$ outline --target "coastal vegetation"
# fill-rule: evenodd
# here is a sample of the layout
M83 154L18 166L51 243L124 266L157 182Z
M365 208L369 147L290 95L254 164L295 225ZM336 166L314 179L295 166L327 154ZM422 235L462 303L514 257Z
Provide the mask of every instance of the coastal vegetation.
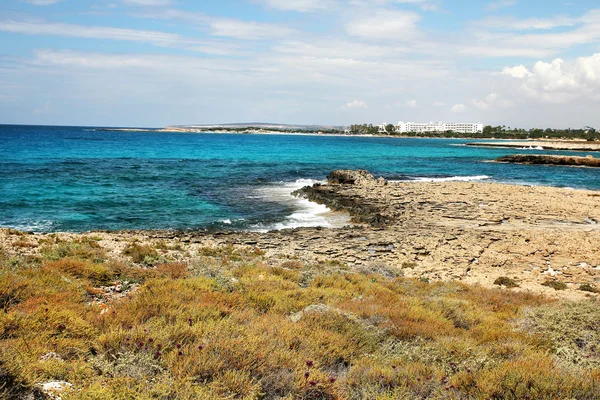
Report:
M168 245L164 241L128 242L120 253L105 247L101 239L90 235L75 235L68 241L49 234L36 241L24 234L0 253L0 398L43 397L43 383L61 387L61 399L417 399L600 399L600 308L595 300L572 303L559 303L537 295L449 282L445 283L402 278L402 271L381 265L376 272L355 270L336 260L306 263L294 258L270 259L263 250L250 246L226 246L191 249L188 244Z
M571 129L535 128L529 129L515 128L504 126L494 126L488 125L484 127L483 132L473 133L466 133L450 131L440 132L408 132L398 133L393 123L385 125L385 131L381 131L379 125L367 124L353 124L346 128L326 126L310 127L278 126L258 125L184 126L166 127L158 131L175 132L234 133L246 134L257 133L272 133L291 134L306 133L328 135L365 135L398 137L433 138L511 139L563 139L596 141L600 140L600 132L593 128ZM130 130L123 128L99 128L99 130L113 131ZM148 131L157 131L156 129L148 129ZM135 128L131 130L147 130Z
M483 132L477 133L462 133L450 131L442 132L415 132L397 133L394 128L394 125L386 125L386 131L383 135L410 137L430 137L449 138L498 139L582 139L592 141L600 140L600 133L593 128L577 129L571 129L533 128L528 130L520 128L513 128L505 126L492 126L488 125L484 127ZM381 134L378 126L374 126L370 124L356 124L349 127L350 134L359 135L376 135Z

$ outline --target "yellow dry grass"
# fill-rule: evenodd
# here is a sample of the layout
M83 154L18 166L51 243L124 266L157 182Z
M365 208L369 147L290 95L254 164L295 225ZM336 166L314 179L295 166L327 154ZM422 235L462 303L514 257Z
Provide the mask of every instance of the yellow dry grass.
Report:
M432 283L354 272L336 262L308 266L294 260L268 267L262 251L225 248L200 250L195 265L165 262L153 267L158 252L147 245L132 244L126 252L132 263L109 259L95 241L46 243L39 259L0 256L0 381L0 397L18 398L41 382L64 380L74 385L62 399L302 399L600 399L600 349L596 348L597 337L587 336L583 349L577 339L577 324L598 323L600 313L594 304L563 306L540 297L453 283ZM139 289L126 297L102 304L95 301L102 288L117 281L140 281ZM552 321L568 318L569 324L560 335ZM560 358L566 347L570 356Z

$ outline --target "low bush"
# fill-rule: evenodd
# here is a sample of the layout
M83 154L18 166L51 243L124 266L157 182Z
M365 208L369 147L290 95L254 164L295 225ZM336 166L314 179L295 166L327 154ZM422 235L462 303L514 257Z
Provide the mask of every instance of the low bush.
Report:
M498 277L494 282L495 285L503 286L507 288L512 288L519 287L519 284L514 280L508 277L504 276L500 277Z
M579 290L594 293L600 293L600 292L594 285L587 283L586 283L579 286Z
M143 245L135 242L130 244L124 249L123 254L130 257L134 263L149 265L153 265L158 263L160 257L158 252L155 248L148 245Z
M547 279L541 284L544 286L550 287L556 290L565 290L568 286L563 282L556 280Z

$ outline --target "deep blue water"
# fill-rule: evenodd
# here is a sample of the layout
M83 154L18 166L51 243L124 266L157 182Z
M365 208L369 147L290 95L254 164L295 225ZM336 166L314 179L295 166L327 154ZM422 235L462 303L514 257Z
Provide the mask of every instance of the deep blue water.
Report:
M462 146L465 140L410 139L273 135L253 135L104 131L74 127L0 126L0 226L35 231L82 231L104 229L261 229L316 224L321 220L313 214L320 209L291 198L288 194L296 187L314 180L322 180L333 169L365 169L390 179L440 178L459 177L464 178L487 176L490 181L578 188L600 189L600 171L594 169L500 164L484 162L506 154L529 152L525 150L477 148ZM549 152L559 154L575 153Z

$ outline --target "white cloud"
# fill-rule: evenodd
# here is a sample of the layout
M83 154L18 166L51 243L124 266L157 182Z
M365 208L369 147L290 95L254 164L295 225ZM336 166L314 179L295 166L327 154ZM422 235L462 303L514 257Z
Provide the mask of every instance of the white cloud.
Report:
M512 17L492 17L483 19L475 22L475 25L483 28L508 31L513 30L517 31L530 30L548 30L560 27L568 27L576 25L582 21L578 19L565 16L556 16L558 17L544 19L540 18L533 18L519 19Z
M418 6L425 11L438 11L437 4L440 0L251 0L272 9L283 11L307 12L330 11L334 11L346 10L349 6L353 7L371 9L376 8L380 8L394 4L408 4Z
M530 71L522 66L518 67L516 74L514 68L505 68L503 73L524 80L518 91L535 100L548 103L563 104L570 102L580 97L585 97L595 100L599 100L598 92L600 88L600 52L589 57L581 57L571 62L566 62L562 59L558 58L550 62L538 61Z
M165 6L173 4L173 0L124 0L124 3L129 5L142 6Z
M417 108L418 106L418 104L416 100L407 100L405 104L406 107L413 108Z
M460 103L456 103L452 108L451 111L455 113L461 113L465 111L467 109L465 105Z
M509 19L508 23L505 19L493 20L491 24L486 19L473 23L478 29L471 31L471 37L462 44L457 51L463 54L484 57L499 57L546 58L551 57L579 45L596 44L600 39L600 10L592 10L576 18L564 17L557 17L545 20L529 19L520 20ZM535 32L521 33L522 30L528 31L535 30ZM560 27L565 28L560 30L554 29Z
M242 21L234 19L216 19L210 22L211 34L215 36L219 36L230 37L240 39L248 39L252 40L288 36L295 32L292 29L274 24L251 22Z
M408 40L417 33L417 23L420 19L419 15L412 12L390 11L382 11L367 15L362 15L346 24L346 30L349 35L369 39L388 39L398 41Z
M327 9L336 3L332 0L256 0L268 7L271 8L283 11L311 12Z
M518 65L520 66L510 67L506 67L503 69L502 74L512 76L512 77L522 79L526 77L531 76L531 74L527 68L523 65Z
M66 0L22 0L30 4L43 6L52 5Z
M473 99L472 102L473 106L481 110L488 110L490 107L491 106L487 103L481 100Z
M341 109L344 111L348 111L354 109L368 109L368 107L367 103L363 101L355 100L342 106Z
M277 52L305 57L344 58L362 59L385 58L395 57L405 55L411 51L407 46L372 44L359 43L358 41L350 41L334 39L329 39L316 42L289 40L283 41L273 47Z
M46 101L43 107L34 109L33 112L35 114L46 114L51 112L52 110L52 106L50 101Z
M495 93L490 93L486 98L486 100L490 103L492 103L496 101L499 97L499 95Z
M497 11L503 8L510 7L516 5L518 2L518 0L500 0L488 4L486 8L490 11Z
M178 35L156 31L150 31L108 27L86 26L73 24L15 21L0 21L0 31L31 35L50 35L57 36L117 40L143 42L149 42L162 45L180 42L184 39Z
M165 10L136 13L135 16L143 18L152 19L180 20L192 24L192 26L198 25L199 29L207 30L210 35L246 40L256 40L272 38L284 38L297 32L292 29L282 25L270 23L264 23L253 21L247 21L230 18L221 18L212 16L202 13L188 12L180 11L176 9L167 9Z
M501 98L499 94L495 93L491 93L486 96L485 100L473 99L471 100L472 105L479 109L484 111L489 110L492 108L498 109L499 108L507 108L514 107L514 103L512 101Z

